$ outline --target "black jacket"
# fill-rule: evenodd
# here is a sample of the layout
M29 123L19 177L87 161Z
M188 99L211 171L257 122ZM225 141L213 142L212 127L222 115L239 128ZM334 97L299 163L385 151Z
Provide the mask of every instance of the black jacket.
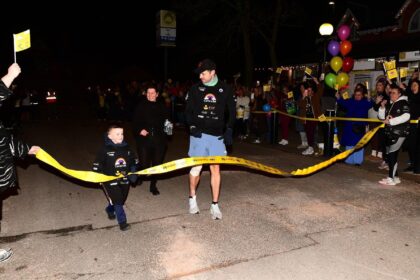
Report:
M215 86L206 86L201 82L192 86L187 96L186 115L187 122L191 126L195 126L204 133L216 136L220 136L224 134L224 129L227 127L233 128L236 117L236 104L233 92L230 87L223 82L219 81ZM227 119L225 122L225 116Z
M0 123L0 193L4 191L8 188L14 187L17 183L17 176L15 164L15 159L23 158L27 155L29 150L29 146L16 138ZM12 93L5 85L0 79L0 101L3 101L10 97Z
M105 144L99 151L95 160L93 164L93 171L107 175L114 176L121 174L124 175L136 171L137 160L135 154L131 151L126 142L122 142L121 144L114 144L106 135ZM123 177L125 178L118 179L116 183L123 184L128 184L129 182L128 177ZM132 178L134 179L129 181L135 181L136 178ZM109 183L115 183L115 180Z
M169 119L169 114L167 109L163 103L158 101L154 102L151 102L147 100L140 101L135 110L133 117L132 125L134 134L137 141L144 142L151 142L155 144L162 144L166 143L166 135L164 131L164 124L166 119ZM139 133L144 129L150 133L146 136L140 136Z

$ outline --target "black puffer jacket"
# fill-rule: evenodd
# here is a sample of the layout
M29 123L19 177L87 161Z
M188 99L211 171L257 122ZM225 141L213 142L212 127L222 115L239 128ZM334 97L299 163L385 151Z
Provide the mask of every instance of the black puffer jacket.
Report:
M27 155L29 150L29 146L16 138L0 123L0 193L4 191L9 188L14 187L17 183L17 176L15 164L15 159L23 158ZM0 101L3 101L10 97L12 93L5 85L0 79Z

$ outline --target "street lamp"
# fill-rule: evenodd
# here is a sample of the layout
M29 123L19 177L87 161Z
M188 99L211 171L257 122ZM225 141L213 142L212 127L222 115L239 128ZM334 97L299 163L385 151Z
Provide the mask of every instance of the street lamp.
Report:
M323 23L319 28L319 33L323 36L329 36L333 33L333 29L334 29L332 25L333 24L327 23Z
M324 71L324 65L326 61L326 43L328 39L328 37L332 34L334 29L331 23L323 23L319 28L319 32L322 37L323 37L324 47L324 55L323 60L322 71Z
M324 129L324 150L323 155L328 158L333 156L333 143L334 129L334 125L330 120ZM326 60L326 56L327 42L330 36L334 30L333 26L329 23L323 23L319 28L319 32L322 37L324 44L323 43L324 50L324 54L322 68L322 76L324 76ZM328 117L335 117L335 98L331 97L324 96L322 102L330 106L325 106L326 112L325 112ZM334 106L330 105L334 104Z

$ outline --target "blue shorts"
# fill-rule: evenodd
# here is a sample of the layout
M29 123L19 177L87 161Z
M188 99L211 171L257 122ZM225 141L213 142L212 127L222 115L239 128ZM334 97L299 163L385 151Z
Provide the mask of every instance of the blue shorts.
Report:
M191 157L216 156L223 156L227 155L226 148L222 138L218 140L219 136L215 136L203 133L201 138L197 138L190 135L190 143L188 155Z

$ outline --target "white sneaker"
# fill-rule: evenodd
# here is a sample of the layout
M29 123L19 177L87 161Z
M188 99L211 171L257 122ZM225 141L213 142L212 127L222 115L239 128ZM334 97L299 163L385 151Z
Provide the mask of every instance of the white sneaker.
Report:
M13 252L11 249L0 249L0 262L6 261L7 260L12 256Z
M394 179L393 179L395 184L400 184L401 182L400 178L398 177L394 177Z
M215 220L221 220L222 218L222 214L219 208L218 204L212 204L210 210L211 216L212 214L212 219Z
M258 139L256 139L252 142L258 144L262 142L257 138Z
M379 181L380 184L385 185L389 185L393 186L397 184L395 182L392 178L388 177L386 178L385 178Z
M310 155L314 154L314 150L310 145L307 149L302 152L302 155Z
M191 197L193 198L189 198L189 213L192 214L199 214L200 211L197 204L196 200L196 196Z
M308 148L308 143L304 142L300 145L296 147L299 149L304 149Z
M382 158L383 157L382 152L377 152L377 155L376 155L378 158Z
M278 144L282 145L285 146L283 145L288 145L289 142L287 141L289 140L283 139L282 140L278 142Z

